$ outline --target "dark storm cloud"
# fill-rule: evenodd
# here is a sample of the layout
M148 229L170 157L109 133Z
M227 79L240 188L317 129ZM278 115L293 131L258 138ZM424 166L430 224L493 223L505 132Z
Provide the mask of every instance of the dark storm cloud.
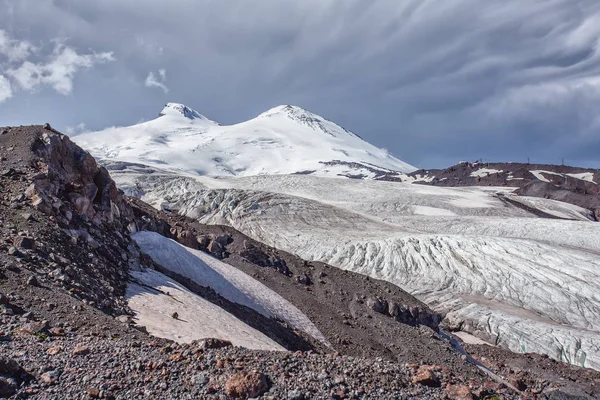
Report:
M418 166L438 166L472 158L558 162L564 157L568 162L600 166L600 61L600 4L595 0L376 0L302 0L136 1L0 0L4 16L1 28L14 46L34 46L28 61L36 65L49 65L58 46L71 49L80 60L65 87L42 81L30 89L7 71L20 69L23 61L2 59L2 40L0 51L0 95L11 93L0 105L0 122L11 124L50 121L64 129L85 123L88 130L130 123L154 117L165 101L184 102L223 124L244 120L280 103L294 103L325 116L353 130L371 142Z

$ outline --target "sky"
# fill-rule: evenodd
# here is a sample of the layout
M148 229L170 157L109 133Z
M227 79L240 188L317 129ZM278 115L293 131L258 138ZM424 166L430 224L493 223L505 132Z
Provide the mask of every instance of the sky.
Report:
M223 125L245 121L278 104L294 104L323 116L351 130L378 147L386 148L395 156L420 168L440 168L465 160L561 163L600 168L600 2L595 0L101 0L0 0L0 127L48 122L54 127L71 135L112 126L129 125L156 117L166 102L183 103Z

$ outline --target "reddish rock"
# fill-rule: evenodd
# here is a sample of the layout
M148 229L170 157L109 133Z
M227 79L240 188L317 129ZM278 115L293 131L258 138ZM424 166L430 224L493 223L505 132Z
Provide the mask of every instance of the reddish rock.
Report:
M244 372L233 375L226 383L225 388L225 393L229 398L238 399L245 399L257 397L263 394L269 390L269 383L266 375L259 373L242 373Z
M49 329L49 331L50 335L55 336L65 336L64 329L56 327L53 328Z
M91 388L87 388L86 391L91 398L100 398L100 390L97 388L93 387Z
M56 382L57 380L57 376L56 372L52 371L50 371L42 374L40 377L43 382L48 384L52 384Z
M473 400L473 395L470 389L465 385L452 385L447 388L446 391L449 398L453 400Z
M77 356L81 356L86 355L90 353L90 349L86 346L82 345L77 345L73 351L73 355Z
M413 383L419 384L432 387L439 387L441 384L440 380L434 372L435 370L439 370L439 367L435 366L424 365L420 367L414 375L412 379Z
M47 349L46 352L49 355L56 355L62 351L62 347L58 346L54 346Z

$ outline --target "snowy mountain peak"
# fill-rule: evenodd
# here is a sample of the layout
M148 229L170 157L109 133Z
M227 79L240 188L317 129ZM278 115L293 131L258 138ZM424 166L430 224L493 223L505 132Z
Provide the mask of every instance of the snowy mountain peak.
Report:
M199 120L207 122L213 122L195 110L183 104L177 103L167 103L160 113L159 112L159 117L167 116L184 117L190 120Z
M193 175L226 176L277 175L286 174L310 174L356 178L371 179L387 174L410 172L416 169L390 155L386 150L374 146L329 120L296 106L286 105L276 107L250 120L236 124L223 126L207 119L196 111L182 104L168 103L157 119L127 127L110 128L103 131L77 136L77 143L104 161L108 160L141 164L162 169L188 173Z
M258 116L261 117L269 117L275 115L281 114L290 115L316 115L298 106L290 105L280 105L275 107L274 107L263 113Z
M329 135L336 137L341 134L348 134L359 137L359 136L325 118L300 107L292 105L280 105L269 110L259 115L257 118L271 118L279 116L283 116L296 122L310 127L315 130L320 131Z

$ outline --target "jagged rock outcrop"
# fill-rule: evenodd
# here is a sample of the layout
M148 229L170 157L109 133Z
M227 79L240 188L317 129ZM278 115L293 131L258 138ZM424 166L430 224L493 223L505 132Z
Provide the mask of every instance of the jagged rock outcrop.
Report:
M68 137L50 129L44 129L43 132L38 132L31 144L31 151L39 158L31 162L38 172L33 178L33 181L25 193L35 207L46 214L59 216L61 222L67 226L73 216L79 216L92 221L97 225L106 222L114 223L121 226L132 219L133 213L126 201L123 193L119 191L105 168L99 166L91 155L72 142Z

